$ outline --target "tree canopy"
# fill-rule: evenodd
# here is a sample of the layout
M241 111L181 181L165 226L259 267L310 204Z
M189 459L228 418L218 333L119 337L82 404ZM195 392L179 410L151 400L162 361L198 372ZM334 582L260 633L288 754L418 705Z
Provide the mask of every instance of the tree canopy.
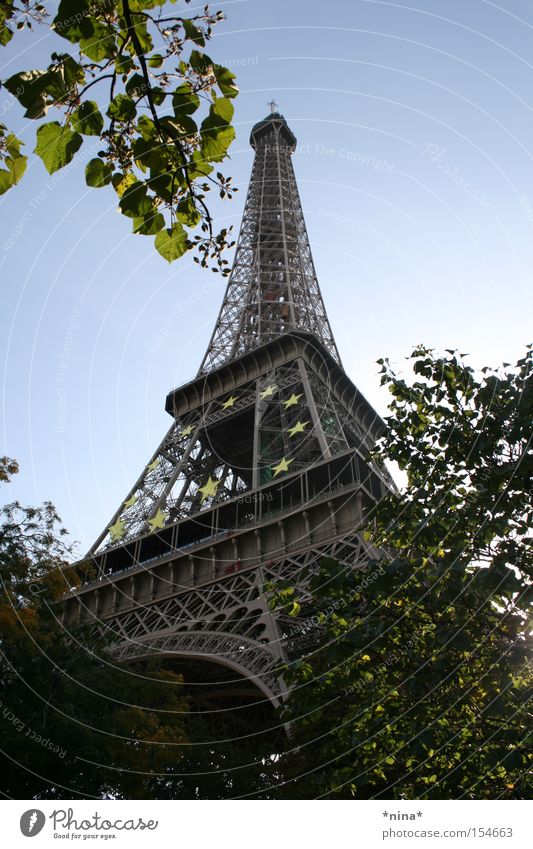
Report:
M324 560L319 574L311 575L310 596L298 598L296 587L279 586L271 604L297 616L308 649L287 667L284 678L292 688L284 715L292 730L287 749L272 772L272 793L293 798L528 798L531 794L531 670L527 645L531 631L533 422L533 360L531 347L515 367L476 372L453 350L441 357L422 346L412 353L413 380L397 375L387 361L381 361L382 380L392 395L387 431L375 455L380 461L395 461L408 476L405 489L388 494L365 519L361 532L369 545L367 562L354 570Z
M28 509L15 502L2 508L0 531L0 575L3 583L0 601L0 672L2 687L0 710L0 762L2 766L2 793L13 798L159 798L163 793L180 794L179 766L188 750L187 722L188 706L180 676L154 662L122 667L113 662L106 639L90 628L70 631L62 625L57 598L79 580L67 559L70 553L56 511L50 503ZM17 469L16 463L5 458L0 461L0 479L6 481Z
M0 9L0 45L7 45L24 28L48 27L60 40L46 68L24 69L1 81L3 86L24 111L24 117L38 122L35 151L51 175L72 161L88 136L100 138L101 151L85 165L86 185L96 188L113 187L121 213L131 220L134 233L155 237L155 248L170 263L192 248L195 261L225 275L230 272L223 251L231 246L229 229L215 230L205 196L214 188L222 198L231 197L235 189L219 168L235 135L232 123L234 108L232 102L238 91L232 71L211 59L204 49L223 13L205 7L201 13L190 17L178 15L165 0L61 0L56 16L51 21L44 5L33 0L7 0ZM22 140L0 122L0 195L15 186L25 174L27 162Z

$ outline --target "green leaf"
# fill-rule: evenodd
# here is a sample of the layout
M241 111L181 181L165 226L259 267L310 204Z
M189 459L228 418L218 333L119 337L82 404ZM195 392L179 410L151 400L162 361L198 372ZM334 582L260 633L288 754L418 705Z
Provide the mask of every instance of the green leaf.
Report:
M37 131L37 143L34 152L39 155L48 171L51 174L60 169L70 162L83 142L82 136L61 125L57 122L50 122L39 127Z
M100 135L104 125L104 121L96 102L92 101L85 101L77 108L73 114L72 121L72 125L74 130L85 135Z
M126 54L119 54L115 59L115 68L119 74L127 74L136 67L135 64L134 59L130 56Z
M147 63L149 67L154 68L158 68L163 65L164 59L162 55L157 53L153 53L151 57L147 57Z
M189 196L184 198L178 203L177 210L177 217L182 223L190 227L196 226L199 222L201 218L200 214L196 208L193 197Z
M231 125L215 132L202 133L202 153L205 159L211 161L220 162L226 157L228 149L235 137L235 130Z
M0 24L0 45L5 46L9 43L13 36L13 31L6 26Z
M189 19L183 19L182 22L185 32L185 37L190 40L194 43L201 47L205 46L205 39L203 34L195 24Z
M121 122L126 122L132 120L136 114L136 108L132 99L124 94L118 94L111 102L107 111L107 115L114 120Z
M52 23L52 27L58 35L74 43L78 42L82 38L90 36L92 31L90 20L91 15L88 0L61 0L57 14Z
M155 241L155 246L160 255L170 263L179 258L187 251L189 247L185 230L179 222L176 222L171 229L166 228L161 230L157 235Z
M225 158L229 146L235 137L235 130L229 123L233 115L233 106L227 98L218 98L210 107L209 115L203 120L200 131L202 138L202 153L207 161L220 161Z
M180 184L178 180L169 172L164 172L151 177L149 182L151 190L159 197L168 202L172 202L177 188ZM179 213L177 218L180 218Z
M8 134L4 142L8 154L2 161L7 167L0 169L0 194L4 193L17 184L25 172L28 158L20 154L20 147L22 143L17 137L12 134Z
M129 79L125 87L127 94L135 98L138 98L146 95L148 88L144 76L138 73L134 73Z
M240 92L234 81L236 77L229 69L223 66L215 64L214 67L214 73L219 88L222 94L226 97L233 98Z
M44 116L49 106L63 100L66 94L70 92L76 83L83 83L85 78L83 69L69 54L53 54L57 64L51 66L48 70L37 70L25 71L14 75L5 81L4 85L18 100L26 109L25 117L36 119Z
M212 71L213 67L213 63L209 56L196 50L192 50L189 59L189 63L194 71L201 75L206 75Z
M152 212L153 208L152 200L147 195L147 187L144 182L136 181L126 189L122 195L119 205L122 213L128 217L137 218Z
M155 105L161 105L164 101L167 95L167 94L162 88L158 87L153 87L151 90L151 96L152 100Z
M136 182L136 177L131 173L125 173L118 172L113 174L111 182L119 197L122 197L126 190Z
M196 124L193 119L186 115L183 115L177 118L166 116L160 119L160 124L163 129L165 129L172 139L178 139L186 135L192 135L196 133L198 129Z
M200 107L200 99L189 84L187 83L181 85L173 91L172 104L176 117L179 118L185 115L191 115Z
M133 23L136 35L141 46L143 54L149 53L153 48L153 42L150 34L148 30L146 21L137 16L133 16ZM130 52L134 53L134 48L132 44L129 44L127 48ZM146 4L144 4L145 8Z
M49 72L51 77L51 81L48 87L49 92L57 98L61 98L75 83L85 83L85 73L81 65L69 54L64 54L55 54L56 65L50 67Z
M220 122L229 123L231 122L234 112L234 107L230 100L224 97L222 98L217 98L210 108L211 113L220 119Z
M195 179L199 176L206 176L213 171L213 166L209 164L199 150L195 150L191 157L190 179Z
M18 100L20 104L26 108L25 117L34 119L43 117L46 113L47 87L50 81L50 75L48 71L40 70L33 70L15 74L4 82L4 87Z
M95 159L90 160L86 167L85 172L86 182L88 186L99 188L104 186L110 183L112 178L112 168L110 164L105 163L100 159L95 158Z
M143 215L133 220L133 232L138 234L149 235L154 235L160 232L165 224L164 216L159 212L152 210L152 211Z
M141 115L137 121L137 128L142 137L146 141L150 141L154 135L155 129L155 125L152 119L149 118L145 115Z
M116 43L112 27L103 24L97 21L91 20L92 32L86 37L79 40L79 47L82 52L95 62L100 62L105 59L113 58L117 51Z

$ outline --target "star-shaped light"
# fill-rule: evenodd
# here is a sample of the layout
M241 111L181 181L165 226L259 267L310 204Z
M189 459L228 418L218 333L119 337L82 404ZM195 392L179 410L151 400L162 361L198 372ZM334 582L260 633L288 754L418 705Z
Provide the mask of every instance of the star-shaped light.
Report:
M277 466L273 466L274 477L283 472L288 472L289 466L293 461L292 459L287 460L284 456Z
M229 399L222 404L222 409L224 410L234 406L235 403L237 399L236 397L232 395Z
M158 456L154 461L147 466L148 470L152 471L156 469L160 462L160 458Z
M152 531L154 531L157 529L164 528L167 515L160 509L158 509L157 513L150 519L148 521Z
M180 436L184 437L187 436L191 435L193 431L193 427L192 425L188 425L180 431Z
M217 490L221 480L213 480L209 475L208 482L204 486L199 488L199 490L202 494L201 503L203 503L207 498L216 496Z
M124 502L124 507L128 508L134 505L137 501L138 500L136 495L134 494L128 499Z
M302 422L298 421L293 427L289 429L289 435L292 439L292 437L299 433L303 433L306 427L309 423L309 421Z
M271 385L267 387L259 394L259 398L260 400L264 400L267 398L272 397L272 396L277 389L277 385Z
M299 400L302 396L302 394L297 395L293 393L291 397L286 401L284 403L286 409L287 409L292 406L297 405Z
M124 523L122 519L118 518L116 522L108 528L112 539L114 541L121 539L124 535L125 531L124 527Z

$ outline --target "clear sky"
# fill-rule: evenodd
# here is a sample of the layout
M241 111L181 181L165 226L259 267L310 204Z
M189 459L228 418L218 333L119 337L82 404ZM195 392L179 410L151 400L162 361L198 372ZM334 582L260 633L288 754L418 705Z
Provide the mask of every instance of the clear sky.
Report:
M233 201L213 204L219 223L239 226L253 155L248 143L250 127L268 112L267 102L273 97L299 140L294 162L316 266L328 312L347 373L383 415L388 397L378 384L376 358L388 355L398 366L416 343L468 352L475 366L516 360L532 337L533 189L533 2L508 0L499 4L483 0L420 0L381 2L374 0L235 0L211 5L226 10L227 21L219 26L208 51L214 60L235 70L242 93L236 101L237 138L225 169L241 189ZM0 199L0 242L2 390L1 451L17 458L22 469L5 496L31 503L52 499L82 554L106 524L171 423L163 405L168 390L194 376L208 342L223 294L224 282L186 258L169 267L155 252L152 239L130 235L130 222L117 213L115 191L86 189L83 168L98 148L90 138L84 142L79 163L51 178L34 155L23 183ZM62 40L42 32L39 39L24 34L0 52L1 76L42 65ZM25 122L5 91L0 91L0 118L33 146L35 123Z

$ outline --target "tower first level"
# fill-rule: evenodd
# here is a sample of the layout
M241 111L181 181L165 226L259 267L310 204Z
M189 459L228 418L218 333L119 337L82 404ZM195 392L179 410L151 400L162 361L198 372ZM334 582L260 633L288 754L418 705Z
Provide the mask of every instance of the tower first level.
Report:
M382 430L382 421L329 353L309 333L286 334L168 394L166 408L174 417L173 425L119 510L84 562L89 577L85 585L65 598L64 613L66 625L97 623L117 638L113 653L121 659L143 658L154 652L173 656L214 656L216 662L256 679L256 686L276 702L284 689L277 669L298 646L291 636L292 618L272 615L262 591L266 581L288 579L299 582L301 572L318 567L321 559L328 555L351 565L366 562L366 545L358 534L364 512L391 485L386 472L366 459L369 449Z

